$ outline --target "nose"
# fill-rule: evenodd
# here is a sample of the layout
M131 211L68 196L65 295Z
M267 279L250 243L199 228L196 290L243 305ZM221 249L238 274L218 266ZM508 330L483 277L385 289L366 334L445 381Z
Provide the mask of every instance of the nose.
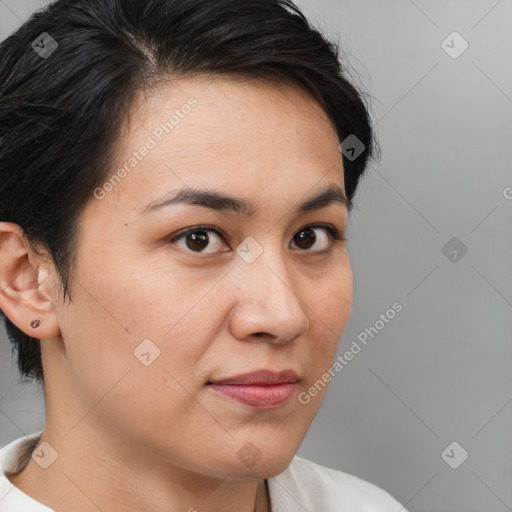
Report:
M262 339L275 344L281 344L289 342L309 329L309 321L306 313L307 309L296 285L297 280L290 279L290 272L280 255L273 251L265 250L252 264L240 261L234 277L237 281L235 288L237 290L236 301L231 317L230 325L232 335L239 340Z

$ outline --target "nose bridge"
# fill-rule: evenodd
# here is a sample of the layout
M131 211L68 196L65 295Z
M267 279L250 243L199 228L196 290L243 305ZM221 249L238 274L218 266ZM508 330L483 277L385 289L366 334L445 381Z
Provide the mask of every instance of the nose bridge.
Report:
M293 291L293 283L290 282L288 275L288 269L280 247L268 238L266 243L259 243L255 240L249 237L237 248L237 252L241 258L239 266L241 275L250 289L251 293L262 292L263 296L272 297L289 300L290 293L297 302L298 299Z
M239 289L244 291L238 296L240 309L245 312L245 327L255 332L266 332L284 338L291 338L308 328L309 324L303 304L296 291L292 282L289 278L289 268L280 245L273 243L268 239L266 244L260 244L253 240L246 240L237 249L240 259L238 266Z

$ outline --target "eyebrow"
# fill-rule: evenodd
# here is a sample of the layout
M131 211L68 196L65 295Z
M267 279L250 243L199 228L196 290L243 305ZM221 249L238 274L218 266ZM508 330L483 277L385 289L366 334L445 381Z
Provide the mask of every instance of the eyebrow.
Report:
M148 213L171 205L182 204L195 205L219 211L231 211L243 216L250 217L254 215L257 210L251 202L241 198L232 197L215 190L207 189L184 188L177 191L174 191L161 198L146 205L141 211L141 213ZM295 214L299 215L307 212L325 207L333 203L338 203L346 207L349 212L351 211L353 204L351 200L347 198L342 189L337 184L331 184L322 190L316 195L297 205L294 210Z

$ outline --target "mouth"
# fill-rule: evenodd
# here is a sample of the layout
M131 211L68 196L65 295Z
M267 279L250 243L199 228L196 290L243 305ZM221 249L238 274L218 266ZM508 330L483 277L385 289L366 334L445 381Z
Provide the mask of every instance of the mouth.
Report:
M257 409L271 409L279 407L287 403L297 387L300 380L297 375L293 370L286 370L278 372L274 372L269 370L258 370L258 371L212 381L208 382L207 385L212 391L236 400Z

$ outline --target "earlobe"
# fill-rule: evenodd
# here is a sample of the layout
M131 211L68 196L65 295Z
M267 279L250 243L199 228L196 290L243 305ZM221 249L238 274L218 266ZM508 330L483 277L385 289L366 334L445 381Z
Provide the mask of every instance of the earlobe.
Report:
M12 223L0 222L0 307L10 321L27 335L41 339L53 338L60 334L60 330L49 284L47 262L41 256L34 253L23 238L23 232L19 226Z

